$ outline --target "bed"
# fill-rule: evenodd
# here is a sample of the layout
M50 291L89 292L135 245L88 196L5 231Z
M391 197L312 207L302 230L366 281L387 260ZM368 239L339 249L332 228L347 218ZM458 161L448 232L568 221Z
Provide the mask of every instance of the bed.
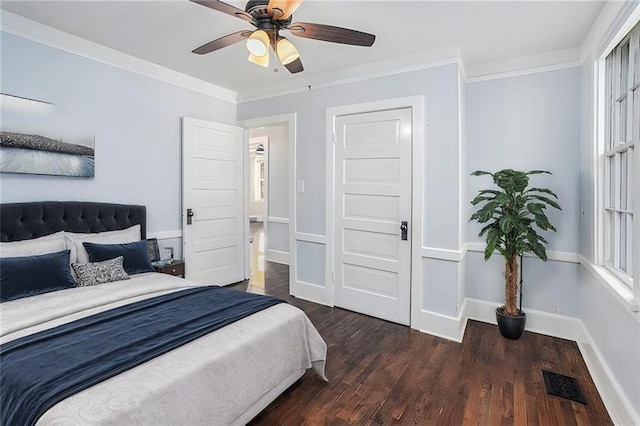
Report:
M280 303L259 311L81 391L57 403L37 419L38 425L119 424L245 424L261 411L311 368L325 380L326 345L303 311L285 303ZM151 272L134 274L128 279L94 285L62 289L4 302L0 305L0 344L4 345L30 335L124 306L142 302L153 297L176 293L202 285L173 276ZM4 248L8 242L64 237L68 248L70 232L82 241L82 234L96 234L88 238L114 235L132 229L139 229L139 238L144 239L146 235L146 212L143 206L80 202L40 202L0 204L0 238Z

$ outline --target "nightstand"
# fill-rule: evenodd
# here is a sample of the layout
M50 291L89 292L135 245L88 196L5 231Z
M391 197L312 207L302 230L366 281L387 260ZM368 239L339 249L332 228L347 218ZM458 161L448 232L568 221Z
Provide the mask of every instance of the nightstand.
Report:
M174 260L171 264L160 266L154 267L156 272L168 274L185 278L185 264L184 260Z

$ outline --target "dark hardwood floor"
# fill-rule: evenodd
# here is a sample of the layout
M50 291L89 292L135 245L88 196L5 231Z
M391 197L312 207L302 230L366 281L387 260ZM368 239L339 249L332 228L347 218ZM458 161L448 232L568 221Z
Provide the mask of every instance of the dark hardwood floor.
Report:
M409 328L338 308L330 308L290 297L288 293L288 267L267 262L265 285L266 293L283 299L305 311L328 345L327 375L330 383L323 381L311 370L252 421L251 425L380 424L456 425L607 425L612 424L575 342L527 332L517 341L509 341L500 336L496 326L470 320L461 344L425 334ZM589 405L546 394L541 368L576 377ZM246 289L247 282L233 286L242 290Z

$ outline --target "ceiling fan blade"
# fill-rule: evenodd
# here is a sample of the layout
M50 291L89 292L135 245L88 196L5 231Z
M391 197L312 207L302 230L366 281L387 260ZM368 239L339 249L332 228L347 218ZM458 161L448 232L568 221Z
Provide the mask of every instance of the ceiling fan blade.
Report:
M251 15L244 11L221 1L213 0L189 0L195 3L212 9L229 15L234 16L247 21L253 24L255 24L254 18Z
M301 72L304 70L300 57L292 62L286 65L284 65L290 73L294 74L297 73Z
M293 23L287 28L294 36L313 39L330 42L352 45L371 47L375 41L375 35L355 30L321 24L311 23Z
M199 54L206 54L220 49L244 40L248 38L252 33L252 31L248 31L239 31L228 35L207 43L193 50L192 53Z
M291 16L304 0L270 0L268 4L268 13L272 14L274 20L285 20Z

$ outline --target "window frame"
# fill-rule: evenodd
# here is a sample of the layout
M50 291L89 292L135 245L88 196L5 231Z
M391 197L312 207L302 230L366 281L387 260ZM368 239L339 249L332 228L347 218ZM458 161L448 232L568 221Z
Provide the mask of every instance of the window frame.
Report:
M611 49L602 55L600 65L601 75L599 92L602 96L602 102L598 114L601 126L599 149L600 166L598 170L597 180L601 195L598 212L601 232L596 248L600 264L637 295L640 291L634 284L633 276L640 270L639 249L640 221L633 212L639 198L638 183L640 158L636 148L640 139L640 21ZM624 236L626 243L624 248L626 271L621 267L621 258L622 218L624 218ZM621 161L626 154L626 186L624 193L621 175L623 166ZM623 100L625 106L624 127L620 126L620 110ZM624 49L628 49L626 56L627 63L622 62ZM619 231L612 234L611 227ZM629 218L633 225L629 227ZM623 76L626 82L622 85ZM626 206L622 205L624 199Z
M255 201L264 201L265 183L265 159L263 155L255 156L255 173L254 171L255 179Z

